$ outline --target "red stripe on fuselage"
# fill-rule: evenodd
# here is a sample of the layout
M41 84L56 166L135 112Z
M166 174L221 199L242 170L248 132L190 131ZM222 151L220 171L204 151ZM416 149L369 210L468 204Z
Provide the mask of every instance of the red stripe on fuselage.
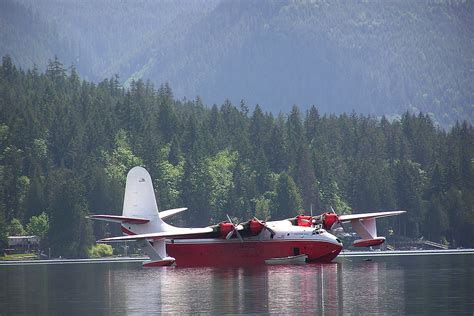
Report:
M308 255L308 261L313 262L329 262L335 258L342 249L342 245L332 243L324 241L292 240L247 241L243 242L239 241L214 240L199 242L171 241L167 243L167 251L168 255L175 258L177 266L216 266L247 265L264 264L264 260L271 258L275 258L291 256L297 254L304 254Z
M121 226L121 230L124 234L129 235L136 235L135 233L129 230L123 226Z

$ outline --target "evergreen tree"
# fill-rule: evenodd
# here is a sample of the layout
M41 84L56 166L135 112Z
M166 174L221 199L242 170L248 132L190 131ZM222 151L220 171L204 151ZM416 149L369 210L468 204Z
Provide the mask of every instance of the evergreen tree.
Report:
M278 183L276 189L276 194L271 211L271 215L273 220L277 220L287 218L296 215L301 212L301 207L302 203L300 194L294 181L291 176L285 173L281 173L279 177Z
M313 143L314 138L318 136L319 132L319 124L320 116L318 111L316 107L313 105L307 112L306 117L304 122L305 136L306 139L309 144Z
M309 152L306 146L304 146L299 150L300 156L298 166L298 175L297 182L300 189L303 204L302 205L304 210L308 212L312 209L320 209L321 205L320 204L318 183L314 173L311 161L310 162Z
M304 137L303 128L301 120L299 108L295 105L293 106L288 118L286 126L287 135L288 143L288 154L290 166L296 166L297 162L298 151L301 147L304 141ZM296 174L296 170L293 170L293 174Z
M48 238L50 242L51 249L54 256L62 256L71 258L87 256L87 250L93 241L91 225L90 221L85 218L89 213L87 202L85 199L85 191L79 177L70 170L63 169L59 169L52 174L49 180L48 190L49 194L49 202L50 228Z
M203 226L211 224L210 201L210 186L209 179L206 173L206 165L204 161L200 160L194 161L191 156L187 156L185 161L182 181L180 185L182 189L181 194L181 199L185 205L189 208L187 223L197 226Z
M286 141L284 134L283 122L276 122L274 126L271 129L271 134L267 152L268 161L271 172L279 173L284 171L287 169L289 160L287 148Z

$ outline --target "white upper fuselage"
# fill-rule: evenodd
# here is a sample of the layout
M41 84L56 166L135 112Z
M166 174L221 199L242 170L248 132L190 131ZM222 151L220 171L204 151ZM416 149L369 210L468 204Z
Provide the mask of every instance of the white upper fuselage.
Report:
M294 225L288 220L282 220L278 221L270 221L265 224L275 233L273 234L268 230L264 229L256 236L243 237L243 241L259 241L263 242L268 241L299 240L304 241L322 241L340 245L342 243L333 235L321 228L317 227L306 227ZM178 239L182 242L193 240L195 242L201 241L228 242L240 241L234 236L228 240L221 238L209 238L203 236L199 237L200 234L205 234L212 231L212 227L196 228L188 228L176 227L165 223L161 223L160 228L160 232L165 234L167 233L175 235L195 233L198 236L192 237L183 236L178 238L170 237L165 237L167 240ZM126 234L131 235L131 233L139 235L148 233L152 236L155 231L146 225L123 224L127 231ZM150 223L152 227L154 223Z

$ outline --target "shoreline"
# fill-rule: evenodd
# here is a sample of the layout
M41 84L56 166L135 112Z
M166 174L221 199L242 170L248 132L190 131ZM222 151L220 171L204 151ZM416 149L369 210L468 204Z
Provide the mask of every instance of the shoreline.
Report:
M470 255L474 254L474 249L450 249L446 250L407 250L389 251L391 250L383 251L342 251L335 259L336 262L338 258L363 257L379 257L402 256L440 255ZM0 266L17 265L30 265L53 264L79 264L108 263L125 263L142 262L150 259L147 257L115 257L111 258L83 259L59 259L37 260L6 260L0 261Z
M150 259L147 257L109 257L107 258L85 259L57 259L25 260L4 260L0 261L0 266L13 265L29 265L52 264L73 264L88 263L86 264L95 263L121 263L142 262Z

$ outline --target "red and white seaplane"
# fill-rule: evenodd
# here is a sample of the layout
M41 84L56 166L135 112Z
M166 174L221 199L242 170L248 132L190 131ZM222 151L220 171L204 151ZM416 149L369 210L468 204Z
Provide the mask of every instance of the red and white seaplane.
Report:
M354 242L354 246L366 247L379 245L385 241L384 237L377 236L375 218L401 214L405 211L396 211L347 215L338 215L334 213L325 213L319 216L305 216L301 215L285 220L264 222L254 217L245 223L234 224L228 216L228 221L202 228L182 228L167 224L164 219L186 210L186 207L158 212L151 176L143 167L133 167L127 176L122 216L108 215L91 215L91 219L120 223L125 236L102 239L98 242L108 242L136 241L152 260L144 262L143 266L167 266L175 263L179 266L201 266L263 264L269 259L306 255L308 262L330 262L339 254L343 246L340 240L329 232L346 222L350 222L353 228L362 238Z

